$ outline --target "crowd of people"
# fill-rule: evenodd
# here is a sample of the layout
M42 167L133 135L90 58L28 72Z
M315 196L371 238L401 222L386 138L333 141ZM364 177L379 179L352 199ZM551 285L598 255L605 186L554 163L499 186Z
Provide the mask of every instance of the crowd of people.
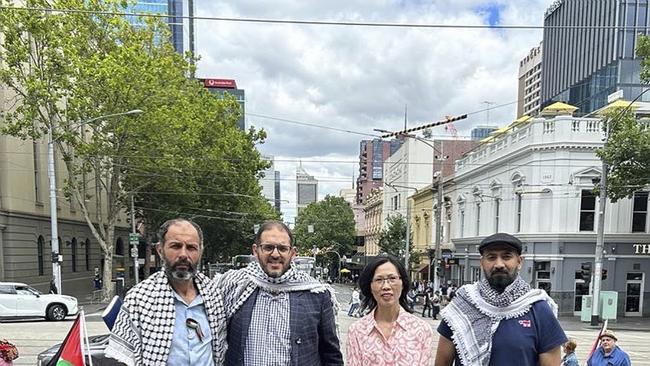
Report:
M243 365L247 366L292 365L344 365L336 319L339 305L333 288L292 267L296 251L291 230L282 222L270 221L261 225L252 244L252 253L258 259L244 268L230 271L212 280L197 270L203 251L203 235L200 227L189 220L174 218L160 227L157 251L164 264L163 269L132 288L127 294L112 332L106 354L128 365ZM437 289L419 282L413 283L399 260L389 256L379 256L364 268L352 293L348 315L359 317L348 329L345 365L388 365L429 366L434 359L434 330L424 317L442 318L437 328L438 342L435 358L435 366L467 365L570 366L577 365L575 354L576 342L567 338L557 319L557 306L545 291L533 288L519 276L522 262L522 243L512 235L500 233L483 239L479 247L481 267L485 276L481 281L456 288L455 284ZM630 365L629 356L616 345L617 337L608 329L601 335L601 345L588 362L589 366L614 365ZM421 317L413 313L415 302L421 302Z

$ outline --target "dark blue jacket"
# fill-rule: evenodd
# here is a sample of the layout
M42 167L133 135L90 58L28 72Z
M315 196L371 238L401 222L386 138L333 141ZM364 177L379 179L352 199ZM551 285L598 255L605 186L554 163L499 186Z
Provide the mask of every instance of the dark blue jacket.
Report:
M290 328L291 362L292 366L344 365L340 350L339 341L336 330L335 317L329 292L319 293L314 293L307 291L289 292L290 310ZM232 317L228 325L228 347L225 364L227 366L243 366L244 355L243 354L251 322L253 309L260 289L254 291L242 306Z

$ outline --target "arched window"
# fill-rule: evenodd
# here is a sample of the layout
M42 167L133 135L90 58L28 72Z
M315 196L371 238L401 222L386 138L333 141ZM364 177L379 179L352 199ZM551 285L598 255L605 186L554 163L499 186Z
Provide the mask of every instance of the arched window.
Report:
M124 246L123 241L121 237L118 237L115 248L115 255L119 255L123 256L124 254Z
M76 262L77 256L77 242L76 238L73 237L71 244L71 260L72 272L76 272L77 270L77 265L76 267L77 260Z
M91 244L90 239L86 239L85 242L85 263L86 271L89 271L90 269L90 253L91 249L90 246Z
M38 268L38 275L40 276L44 275L44 246L45 244L44 237L40 234L37 240L37 246Z

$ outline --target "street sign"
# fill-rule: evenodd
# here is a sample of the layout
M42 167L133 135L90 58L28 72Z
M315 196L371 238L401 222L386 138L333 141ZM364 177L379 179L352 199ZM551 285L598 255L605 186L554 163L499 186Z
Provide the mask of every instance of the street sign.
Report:
M135 233L130 233L129 236L129 241L131 245L138 245L139 243L139 234Z
M138 251L137 247L132 247L131 250L131 257L136 258L138 257Z
M441 254L441 257L444 259L449 259L453 257L453 254L450 252L444 252L444 250Z
M446 260L448 266L449 265L457 265L458 263L458 259L456 258L450 258Z

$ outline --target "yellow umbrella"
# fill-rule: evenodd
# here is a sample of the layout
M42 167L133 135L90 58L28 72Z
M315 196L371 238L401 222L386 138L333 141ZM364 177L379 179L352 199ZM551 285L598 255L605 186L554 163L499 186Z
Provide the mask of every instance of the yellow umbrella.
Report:
M350 273L350 270L346 269L347 268L343 268L339 271L342 273Z

